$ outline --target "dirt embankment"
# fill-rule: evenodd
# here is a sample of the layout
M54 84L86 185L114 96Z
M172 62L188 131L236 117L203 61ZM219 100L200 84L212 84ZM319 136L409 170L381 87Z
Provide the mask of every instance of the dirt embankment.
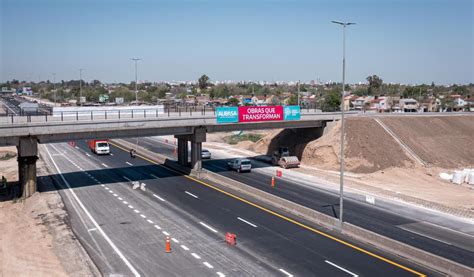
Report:
M464 167L474 167L474 117L470 116L445 116L439 117L382 118L383 122L406 144L422 159L430 166L452 169L458 169Z
M25 200L14 201L6 200L6 196L0 196L0 276L96 276L100 275L92 261L80 244L67 223L67 215L60 195L54 189L48 192L37 193ZM10 184L17 181L17 165L16 156L8 159L0 159L0 175L4 175ZM42 160L38 160L37 164L39 176L49 175ZM1 147L0 152L0 157L6 157L7 152L16 154L16 147ZM53 184L44 184L51 187Z

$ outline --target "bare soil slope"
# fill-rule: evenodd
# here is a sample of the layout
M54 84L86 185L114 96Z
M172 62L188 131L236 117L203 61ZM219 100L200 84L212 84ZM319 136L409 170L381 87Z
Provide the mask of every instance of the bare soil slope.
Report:
M471 116L442 116L438 117L411 117L383 118L382 121L406 144L421 158L430 165L432 165L443 168L453 168L470 167L474 166L474 118Z

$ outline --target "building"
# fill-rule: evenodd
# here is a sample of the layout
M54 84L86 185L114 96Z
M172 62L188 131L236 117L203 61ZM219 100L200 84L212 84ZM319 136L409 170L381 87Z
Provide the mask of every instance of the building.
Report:
M399 103L400 111L403 112L417 112L419 107L419 105L418 103L415 99L409 98L405 99L400 99Z

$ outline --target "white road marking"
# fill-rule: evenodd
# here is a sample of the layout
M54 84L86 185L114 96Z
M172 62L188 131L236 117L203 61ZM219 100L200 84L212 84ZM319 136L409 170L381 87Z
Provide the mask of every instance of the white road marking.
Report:
M164 202L166 201L162 198L155 194L153 194L154 197Z
M102 163L103 166L107 168L109 168L109 166L104 163Z
M146 218L146 216L142 214L139 215L143 218Z
M211 269L214 268L212 265L207 262L203 262L203 264L207 267Z
M201 259L201 257L195 253L191 253L191 255L197 259Z
M85 154L89 157L91 157L91 155L87 153Z
M134 211L135 213L139 213L141 212L135 209Z
M79 149L79 147L75 146L75 149Z
M154 178L158 179L160 177L155 176L157 175L151 174L149 175L152 176Z
M110 156L114 156L114 154L113 153L109 153Z
M168 232L164 231L162 231L163 234L167 236L171 236L170 235Z
M134 165L129 162L127 162L125 163L131 166L132 166Z
M139 277L140 275L134 267L112 241L102 229L83 204L72 189L70 185L65 178L54 160L51 155L47 146L45 148L52 162L64 183L67 186L70 193L75 199L84 212L89 218L93 224L99 231L99 232L104 238L107 242L118 255L130 270L134 276Z
M98 229L96 228L92 228L88 229L88 232L95 231Z
M250 222L239 217L237 217L237 219L243 222L244 222L249 225L255 228L257 228L257 225L254 224Z
M109 193L113 194L113 191L111 190L109 190Z
M151 220L149 219L146 221L149 222L151 224L155 223Z
M180 243L179 242L177 239L173 238L171 238L172 241L176 243Z
M189 248L184 245L181 245L181 249L182 248L187 251L189 251Z
M198 196L195 195L187 191L185 191L185 193L197 199L198 199Z
M283 272L285 274L289 277L293 277L293 275L283 269L279 269L279 271Z
M106 186L102 184L101 186L104 187Z
M161 230L161 227L157 225L154 225L155 228L159 230Z
M109 190L109 188L107 187L104 188L107 190Z
M123 202L126 206L128 203L127 201L123 201Z
M113 196L118 197L118 195L114 193Z
M325 262L345 272L352 275L354 277L358 277L358 275L342 267L327 260L325 260Z
M133 206L129 205L127 206L131 209L135 208Z
M123 199L120 197L118 197L118 200L122 201Z
M219 272L217 272L217 275L220 277L225 277L225 275L223 273Z
M206 224L202 222L199 222L199 223L208 229L215 233L218 233L218 231Z
M399 226L397 227L401 229L415 234L421 236L437 241L448 245L453 245L450 243L445 241L429 236L428 235L417 232L404 227Z
M124 179L130 182L132 180L126 177L126 176L122 176Z

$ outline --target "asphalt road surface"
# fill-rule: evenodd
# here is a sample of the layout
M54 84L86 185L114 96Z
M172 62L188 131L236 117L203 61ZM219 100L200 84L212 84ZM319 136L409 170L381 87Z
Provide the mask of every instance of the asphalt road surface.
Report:
M388 237L471 267L474 267L474 238L469 235L453 231L425 222L420 222L374 206L356 201L346 200L344 204L344 211L345 221ZM250 173L238 173L228 169L227 164L230 159L219 158L214 154L214 158L210 160L203 160L203 168L212 171L246 184L318 211L330 216L338 216L338 206L332 206L339 203L338 195L301 184L287 178L277 178L276 188L270 188L271 176L254 170ZM157 153L173 157L173 151L174 145L157 138L139 138L139 145ZM261 162L253 162L253 165L262 164ZM135 143L135 139L128 140Z
M127 276L139 275L150 276L403 276L438 275L428 269L348 240L344 244L305 228L199 183L167 168L139 158L131 158L127 152L112 146L112 155L98 156L90 152L85 141L79 141L75 146L64 143L41 146L41 156L58 174L50 176L57 181L70 216L73 229L104 275L119 274ZM231 246L224 242L226 231L237 234L237 246ZM171 236L172 253L165 253L165 236ZM367 249L365 253L353 247L357 246ZM138 186L132 187L132 181L140 181Z

